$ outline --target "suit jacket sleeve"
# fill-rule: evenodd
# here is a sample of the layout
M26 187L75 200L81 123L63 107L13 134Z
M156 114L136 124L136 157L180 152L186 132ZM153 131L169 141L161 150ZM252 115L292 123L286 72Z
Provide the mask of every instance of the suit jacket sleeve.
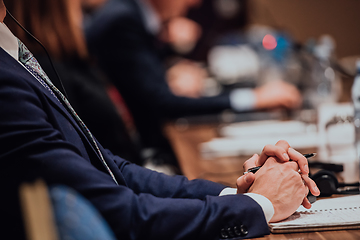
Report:
M180 97L172 94L166 82L165 74L165 70L156 50L154 43L155 39L145 30L139 10L135 4L126 3L135 1L111 1L100 11L95 14L91 22L86 28L86 36L90 50L97 58L100 65L120 91L132 111L140 108L142 112L147 109L155 115L161 116L164 118L170 118L189 115L218 113L230 107L229 95L227 94L212 97L194 98Z
M220 184L209 181L196 179L196 180L189 181L186 177L180 176L170 176L143 168L135 164L130 163L119 157L112 155L109 150L104 150L108 153L107 156L111 158L117 166L117 167L121 172L127 186L133 190L136 194L143 193L148 193L158 197L167 198L182 198L205 199L206 195L218 196L225 186Z
M54 102L48 100L50 95L44 95L45 89L33 79L29 73L10 65L5 65L0 59L0 147L0 160L2 166L0 170L0 186L5 193L13 193L20 183L33 180L38 177L45 179L48 184L64 184L73 188L92 202L107 221L119 239L219 239L221 229L228 229L227 232L233 233L237 229L247 228L248 233L242 237L254 237L268 233L268 228L261 207L253 200L247 196L239 195L219 197L212 195L220 191L220 186L201 181L188 182L182 177L169 178L129 164L125 161L104 152L105 159L113 159L108 163L115 165L119 171L115 173L120 186L116 184L100 164L99 160L89 149L88 143L84 141L64 113L55 106ZM12 194L8 194L3 200L2 209L3 217L8 219L7 224L14 223L14 212L11 207L17 200ZM195 194L198 187L200 194ZM184 190L189 186L189 191Z

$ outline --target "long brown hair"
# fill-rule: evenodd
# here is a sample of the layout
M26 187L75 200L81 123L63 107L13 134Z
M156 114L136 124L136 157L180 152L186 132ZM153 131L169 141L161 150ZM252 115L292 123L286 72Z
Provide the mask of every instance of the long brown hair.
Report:
M82 16L81 9L81 4L79 0L10 0L6 2L6 6L15 18L27 29L43 43L53 57L60 59L75 57L85 58L88 55L83 32L81 26L81 20ZM22 30L8 17L7 17L5 22L15 35L20 39L34 52L39 51L39 46Z

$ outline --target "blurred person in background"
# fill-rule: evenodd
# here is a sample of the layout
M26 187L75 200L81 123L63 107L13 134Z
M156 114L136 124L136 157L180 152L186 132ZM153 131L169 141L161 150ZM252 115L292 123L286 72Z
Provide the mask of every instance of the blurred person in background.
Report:
M175 17L164 23L160 32L158 35L159 43L158 51L160 56L165 60L165 68L167 69L166 78L167 82L172 93L178 96L183 96L193 98L197 98L201 96L203 89L204 80L207 76L207 72L200 64L181 57L183 55L189 52L193 49L201 35L201 27L196 22L184 17ZM104 4L108 0L83 0L83 8L85 15L85 23L88 16L97 9Z
M134 131L129 124L129 116L124 108L118 102L116 91L97 67L89 59L85 40L82 29L82 11L80 1L53 1L35 0L31 1L21 0L12 0L6 5L9 10L21 24L41 41L48 51L53 60L56 69L64 85L67 95L73 106L79 115L92 130L93 134L101 141L104 147L109 149L114 153L133 162L142 165L143 161L140 155L140 145L137 140ZM29 47L51 79L58 79L47 56L42 48L18 26L9 18L7 24L12 31Z
M238 112L252 110L282 107L289 108L297 108L301 103L301 96L295 87L281 81L272 82L256 89L237 89L230 92L225 92L215 96L194 98L177 96L170 89L166 79L166 73L162 57L159 56L158 47L163 44L159 41L159 35L164 25L173 18L183 16L187 13L188 9L201 3L201 0L178 0L174 1L164 0L109 0L96 10L86 22L86 37L90 52L97 59L99 64L109 78L118 89L129 107L140 135L144 141L145 146L170 156L172 151L166 139L162 133L162 125L166 120L189 115L215 114L227 109L231 109Z

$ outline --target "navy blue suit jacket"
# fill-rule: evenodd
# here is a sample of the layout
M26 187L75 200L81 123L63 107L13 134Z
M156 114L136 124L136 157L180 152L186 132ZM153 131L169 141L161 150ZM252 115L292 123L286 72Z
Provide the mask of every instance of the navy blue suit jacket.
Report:
M231 107L228 94L211 97L205 97L197 99L177 96L172 93L167 84L166 79L166 72L161 57L159 56L156 37L149 33L145 27L140 8L135 0L110 0L101 9L94 13L86 25L86 37L90 51L98 60L99 65L118 89L122 95L133 115L137 127L145 145L153 147L159 139L156 139L157 135L161 133L161 125L163 120L179 117L193 115L215 114Z
M2 192L1 202L2 236L7 232L12 234L12 239L19 239L22 227L17 192L20 183L42 177L49 184L64 184L71 187L90 200L107 221L119 239L218 239L222 229L242 226L248 229L247 237L259 236L269 232L261 207L252 199L243 195L216 197L225 186L204 180L188 181L185 177L179 176L171 177L145 169L113 155L99 145L106 161L119 184L117 186L102 164L97 154L67 110L20 64L0 48L0 188Z

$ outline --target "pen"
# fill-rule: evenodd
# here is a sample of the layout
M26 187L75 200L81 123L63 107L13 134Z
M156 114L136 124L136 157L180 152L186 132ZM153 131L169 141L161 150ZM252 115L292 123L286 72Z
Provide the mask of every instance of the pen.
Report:
M254 173L254 174L262 167L260 166L256 167L255 167L248 169L249 170L243 173L246 174L250 172ZM316 155L316 153L310 153L306 154L303 154L304 157L307 158L307 159L312 157Z

